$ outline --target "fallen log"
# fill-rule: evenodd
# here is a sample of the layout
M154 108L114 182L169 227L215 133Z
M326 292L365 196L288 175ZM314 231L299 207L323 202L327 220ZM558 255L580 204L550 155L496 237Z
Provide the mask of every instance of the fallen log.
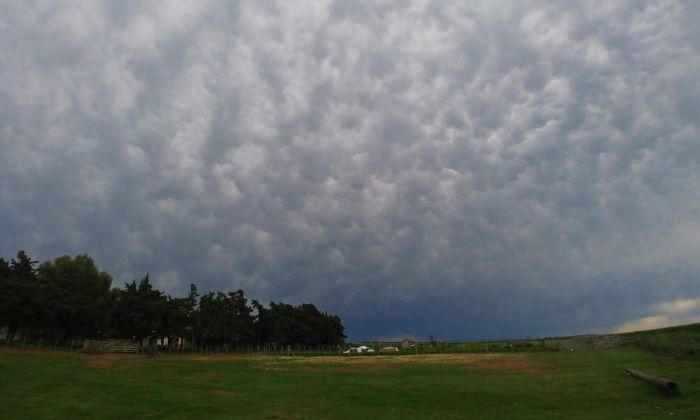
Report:
M668 379L651 376L641 372L631 369L627 368L624 373L637 379L659 387L660 389L670 393L679 393L678 385L674 382Z

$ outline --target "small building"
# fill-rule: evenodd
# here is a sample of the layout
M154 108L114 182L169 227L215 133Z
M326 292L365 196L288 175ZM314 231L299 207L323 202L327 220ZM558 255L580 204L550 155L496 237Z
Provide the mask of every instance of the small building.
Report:
M401 340L401 348L405 349L415 347L415 341L410 339L411 338L405 338Z

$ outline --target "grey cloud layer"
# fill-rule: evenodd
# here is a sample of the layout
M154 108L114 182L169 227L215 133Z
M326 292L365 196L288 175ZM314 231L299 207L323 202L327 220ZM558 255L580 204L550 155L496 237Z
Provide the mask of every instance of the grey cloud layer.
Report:
M691 280L699 267L695 257L700 246L700 95L699 6L683 1L496 2L402 1L101 2L4 3L0 26L0 136L1 250L6 257L21 247L44 259L63 253L87 252L122 281L151 271L161 286L176 294L194 280L206 289L241 287L257 298L313 301L342 314L356 336L439 333L456 337L567 331L612 327L646 315L632 309L645 304L700 296L700 287Z

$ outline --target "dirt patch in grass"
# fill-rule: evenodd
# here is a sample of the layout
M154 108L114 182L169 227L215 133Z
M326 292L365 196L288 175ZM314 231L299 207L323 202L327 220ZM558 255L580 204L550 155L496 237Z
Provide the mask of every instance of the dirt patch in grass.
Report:
M6 353L11 354L37 355L50 357L84 359L97 360L99 364L108 364L112 362L123 360L149 360L144 354L124 353L109 353L89 354L48 349L0 347L0 354ZM240 360L270 359L274 357L260 354L212 354L208 355L192 354L174 354L160 353L150 359L152 360L169 360L176 361L180 360L189 361L217 361Z
M142 355L130 354L109 353L95 354L86 354L75 352L35 349L1 348L0 353L11 354L41 356L55 358L79 360L84 361L89 367L107 368L111 368L120 363L120 367L137 369L139 364L132 362L138 362L146 360ZM128 362L126 364L119 362Z
M384 371L392 368L430 364L450 364L478 370L527 373L535 374L544 372L547 368L545 364L531 359L523 354L508 355L492 353L457 353L453 354L390 355L356 356L273 356L258 354L217 354L209 355L187 354L160 355L151 360L218 362L245 360L260 362L256 369L276 371L294 371L315 372L330 371L365 372ZM43 355L42 356L82 359L91 367L110 368L116 367L126 369L141 369L148 360L143 355L129 354L99 354L89 355L68 352L34 349L1 348L0 353Z
M103 354L84 355L83 357L85 361L88 365L92 367L105 368L110 368L114 367L118 363L124 361L134 361L134 356L132 355L116 354L107 353Z
M518 360L513 362L501 361L512 357L499 354L490 354L486 353L474 354L440 354L418 355L388 356L326 356L304 357L263 357L259 359L261 363L256 367L263 370L286 371L300 371L315 372L320 371L343 372L379 372L395 368L431 364L446 364L480 368L487 367L493 370L498 369L505 370L510 367L514 370L522 370L526 368L525 363L533 362L526 367L531 368L535 362Z
M247 354L230 354L222 353L220 354L210 354L206 355L196 354L184 354L164 355L160 357L172 357L173 360L204 361L217 361L240 360L254 360L273 357L255 353Z
M318 364L288 363L283 363L268 362L256 366L256 369L267 371L292 372L378 372L390 369L400 365L394 365L377 363L373 364L359 364L355 365L349 364L328 364L324 365Z
M124 370L131 370L135 371L144 369L149 360L142 355L130 354L122 354L106 353L104 354L100 354L82 355L82 358L88 366L98 368L112 368ZM169 373L171 369L167 367L160 366L159 369L161 373L165 374Z
M519 373L542 374L549 370L548 366L541 362L531 359L527 355L521 354L508 355L484 353L475 354L474 353L455 354L410 355L400 356L334 356L261 358L257 368L263 370L277 371L330 372L379 372L397 368L433 364L441 364L454 365L475 370Z
M396 364L377 363L370 365L349 365L337 367L333 370L343 372L381 372L400 366Z
M460 354L428 354L424 355L362 356L321 356L301 358L298 357L280 358L281 361L286 361L296 363L319 364L336 364L358 366L364 366L385 365L390 366L395 365L438 364L442 363L449 364L457 363L461 364L501 357L501 355L497 354L481 353L477 354L471 353L462 353Z
M544 373L547 369L546 365L538 361L530 359L525 355L510 355L500 357L482 360L467 364L467 367L471 369L493 371L536 374Z

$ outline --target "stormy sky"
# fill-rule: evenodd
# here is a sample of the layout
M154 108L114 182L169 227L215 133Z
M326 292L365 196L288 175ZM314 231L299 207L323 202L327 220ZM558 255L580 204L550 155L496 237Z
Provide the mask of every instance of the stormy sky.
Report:
M182 296L192 281L203 291L244 289L249 297L290 303L313 302L323 310L341 315L350 339L434 336L446 340L534 336L627 330L700 320L700 24L699 1L478 1L402 0L352 1L20 1L0 0L0 256L11 257L21 248L40 261L85 252L114 277L115 287L149 272L157 288Z

